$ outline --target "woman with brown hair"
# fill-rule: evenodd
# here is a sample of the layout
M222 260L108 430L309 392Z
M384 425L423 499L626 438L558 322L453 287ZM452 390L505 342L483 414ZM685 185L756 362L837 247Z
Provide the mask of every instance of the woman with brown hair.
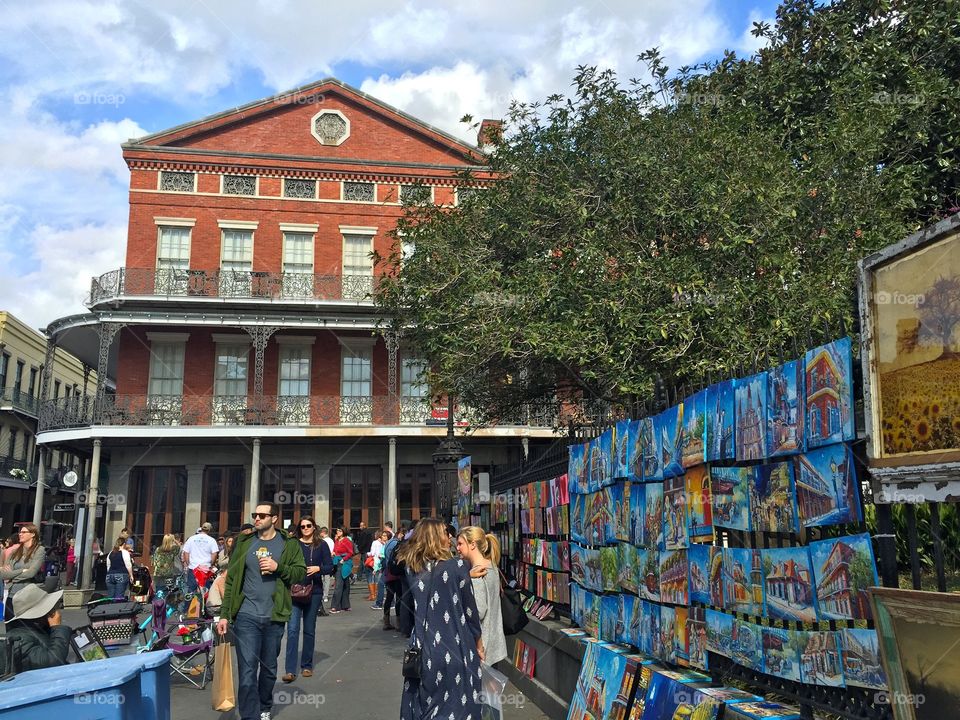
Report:
M19 545L8 555L0 569L0 579L4 580L7 588L6 599L6 607L5 618L12 617L12 605L11 601L15 594L28 584L33 584L45 561L45 550L40 543L39 532L37 526L31 523L25 523L19 529L18 535Z
M484 652L479 615L469 574L469 565L461 558L453 559L445 524L435 517L420 520L413 537L397 549L398 557L406 566L414 603L415 622L409 648L419 650L419 679L405 677L401 705L401 720L419 720L429 713L431 717L480 718L480 665Z
M457 551L471 566L471 575L474 593L478 609L487 664L492 665L508 657L500 600L500 592L501 586L498 566L501 552L499 542L495 536L476 526L467 526L460 531L457 537Z
M306 568L306 576L300 585L309 585L311 589L309 597L305 599L293 598L291 615L287 625L287 637L285 661L286 672L282 678L283 682L290 683L296 678L298 668L304 677L312 677L313 660L315 645L315 633L318 611L322 609L323 588L322 577L333 570L333 561L327 544L320 536L314 519L308 515L299 519L298 534ZM301 625L303 642L298 665L298 647L300 643Z
M168 591L173 589L176 580L182 573L182 565L180 559L180 548L173 534L165 534L160 545L154 551L152 557L154 589Z
M132 563L126 539L122 535L115 542L112 550L107 557L107 564L106 587L108 595L116 599L124 598L128 586L134 582Z

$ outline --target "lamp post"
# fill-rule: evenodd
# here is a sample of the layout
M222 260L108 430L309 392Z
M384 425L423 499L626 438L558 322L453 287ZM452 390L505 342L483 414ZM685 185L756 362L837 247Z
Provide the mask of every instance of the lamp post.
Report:
M447 432L445 437L439 444L432 456L434 471L434 491L435 515L448 523L450 519L452 502L452 489L457 486L458 478L458 463L463 457L463 445L454 437L454 411L453 398L448 396Z

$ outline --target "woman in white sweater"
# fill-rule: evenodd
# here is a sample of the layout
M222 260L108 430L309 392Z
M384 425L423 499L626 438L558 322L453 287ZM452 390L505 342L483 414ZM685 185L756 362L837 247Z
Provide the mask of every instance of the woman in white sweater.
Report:
M460 531L457 538L457 550L463 558L471 564L471 575L474 593L480 616L483 646L485 651L484 663L491 665L508 657L500 603L500 577L498 567L500 556L499 542L494 535L484 533L483 529L475 526L467 526Z

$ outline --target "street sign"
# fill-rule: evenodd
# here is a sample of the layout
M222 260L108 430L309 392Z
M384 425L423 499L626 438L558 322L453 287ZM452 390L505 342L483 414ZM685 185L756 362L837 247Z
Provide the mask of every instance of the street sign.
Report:
M75 510L75 503L63 503L61 504L56 504L54 507L54 512L66 512Z

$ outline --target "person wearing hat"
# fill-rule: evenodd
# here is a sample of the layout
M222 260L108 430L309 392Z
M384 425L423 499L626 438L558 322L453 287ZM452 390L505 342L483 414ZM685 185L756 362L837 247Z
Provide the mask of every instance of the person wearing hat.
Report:
M182 562L187 571L187 586L188 592L193 592L199 587L195 571L199 569L201 573L208 577L212 576L212 569L216 567L219 548L217 541L211 535L213 528L212 523L204 522L195 534L184 543L182 550Z
M63 594L62 590L51 593L44 592L42 585L27 585L15 595L13 602L14 617L6 624L6 634L19 649L23 671L52 667L66 664L70 644L71 628L61 624L61 613L59 607Z

